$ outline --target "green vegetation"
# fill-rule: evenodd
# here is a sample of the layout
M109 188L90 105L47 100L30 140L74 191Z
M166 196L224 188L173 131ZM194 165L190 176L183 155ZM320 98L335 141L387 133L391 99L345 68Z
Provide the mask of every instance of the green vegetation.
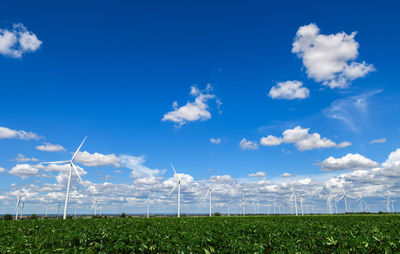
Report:
M57 220L42 220L0 221L0 253L143 253L284 253L396 253L400 253L400 215L353 215L315 216L257 216L241 217L233 216L229 217L171 218L117 218Z

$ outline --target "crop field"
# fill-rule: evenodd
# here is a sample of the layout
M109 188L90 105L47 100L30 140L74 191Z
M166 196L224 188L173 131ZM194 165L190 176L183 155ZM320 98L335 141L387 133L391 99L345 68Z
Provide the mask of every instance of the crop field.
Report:
M0 222L0 253L297 253L400 253L400 216L394 215L338 215L336 216L306 216L302 217L286 216L231 217L167 218L121 218L50 220L38 220L4 221Z

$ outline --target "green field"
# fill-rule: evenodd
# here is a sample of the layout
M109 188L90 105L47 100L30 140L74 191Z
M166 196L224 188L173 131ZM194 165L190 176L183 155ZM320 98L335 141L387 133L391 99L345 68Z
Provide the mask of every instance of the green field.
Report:
M162 218L125 218L52 220L1 221L0 226L0 253L148 253L296 253L400 253L400 216L394 215L338 215L336 216L280 216L236 217Z

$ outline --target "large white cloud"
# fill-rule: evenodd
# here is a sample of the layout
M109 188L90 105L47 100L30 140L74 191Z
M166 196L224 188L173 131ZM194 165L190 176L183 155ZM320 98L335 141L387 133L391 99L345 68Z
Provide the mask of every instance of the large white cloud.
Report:
M62 146L61 145L48 143L45 143L41 145L35 147L37 150L50 152L54 152L65 151L65 148Z
M320 163L321 169L321 170L326 171L349 170L361 170L370 169L378 166L378 163L359 154L354 154L350 153L340 158L335 158L331 156Z
M174 110L167 113L163 115L162 121L171 121L176 123L178 128L188 122L197 121L205 121L211 119L211 114L209 110L208 100L216 98L216 95L209 93L212 91L212 87L209 83L205 90L200 90L194 86L191 87L190 95L194 96L195 98L193 102L187 102L186 105L179 107L176 101L173 104L173 108ZM217 100L218 105L222 104L218 98Z
M42 43L35 34L28 30L24 25L20 24L14 24L12 30L4 29L0 29L0 54L11 57L16 58L21 58L24 53L36 51Z
M321 148L328 148L332 147L341 148L346 147L352 144L349 142L343 142L338 144L331 140L324 137L322 139L320 134L316 133L309 134L309 128L302 128L301 126L297 126L296 128L290 129L285 130L282 134L283 137L277 137L270 135L267 137L262 137L260 140L261 145L268 146L274 146L279 145L282 143L294 143L298 150L303 151Z
M284 99L288 100L297 99L304 99L308 97L309 97L310 90L305 87L303 87L303 83L300 81L293 80L295 81L278 82L277 85L273 86L270 90L269 92L269 96L273 99Z
M373 66L364 62L361 63L353 61L358 57L358 49L359 45L354 38L356 33L347 34L344 32L328 35L320 34L320 31L316 24L311 24L300 27L297 32L293 44L292 52L297 54L302 59L309 78L313 78L316 82L321 82L331 88L344 88L349 86L352 81L358 78L363 77L369 72L374 70Z
M244 138L240 141L239 146L242 150L254 150L258 149L258 144L255 142L248 140L245 138Z
M36 134L32 132L28 132L23 130L15 130L4 127L0 127L0 139L14 139L29 140L33 140L31 139L37 140L41 138Z
M27 164L18 164L15 166L10 170L7 172L10 174L21 177L23 179L33 176L37 176L39 172L39 169L33 165Z
M75 158L76 161L86 166L95 167L105 166L112 165L116 167L120 167L120 158L114 154L109 154L105 155L100 153L94 153L92 154L86 151L82 152L78 152L78 153Z

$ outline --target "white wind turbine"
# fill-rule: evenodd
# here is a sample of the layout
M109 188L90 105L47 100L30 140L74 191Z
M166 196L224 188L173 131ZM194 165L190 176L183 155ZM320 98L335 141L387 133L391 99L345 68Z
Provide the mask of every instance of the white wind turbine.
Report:
M67 190L66 194L64 210L63 219L65 219L67 218L67 214L69 197L71 181L72 173L72 169L76 170L75 171L75 172L79 178L79 179L83 186L84 184L78 171L75 165L74 161L75 157L78 153L86 139L86 136L76 151L73 155L70 161L62 161L48 162L44 162L42 163L51 164L70 164L69 177L68 176Z
M298 216L298 213L297 200L294 186L291 183L291 188L290 188L292 192L291 197L292 198L290 198L293 203L294 201L295 209L296 216Z
M299 197L300 195L300 200L301 210L302 216L304 216L303 201L304 199L302 198L306 195L304 194L300 194Z
M240 201L240 205L242 209L242 215L245 216L245 206L247 202L247 201L244 196L244 194L242 194L243 196L241 200Z
M208 190L207 190L206 194L203 199L204 201L207 197L208 195L209 197L209 215L211 218L212 214L212 192L216 189L209 187L211 186L208 186Z
M18 197L18 198L16 206L16 213L15 220L18 220L19 208L21 203L21 199L26 195L21 195L19 196Z
M145 200L145 204L147 204L147 212L146 217L149 218L149 212L150 204L154 204L153 201L150 200L150 198L151 194L150 193L146 201Z
M97 206L99 202L100 201L96 199L95 201L94 199L93 205L92 203L91 209L94 210L94 216L98 215L97 214Z
M349 211L347 199L348 197L351 198L355 199L355 198L349 195L347 195L343 187L342 189L342 193L343 193L341 197L336 200L339 201L343 199L344 199L345 205L345 212L348 213Z
M177 213L177 217L180 217L180 208L181 192L180 194L181 186L181 180L178 174L177 174L175 169L172 163L171 162L171 166L174 172L174 178L176 178L176 182L174 186L169 194L169 196L171 195L174 190L175 190L176 186L178 186L178 200L177 209L178 209Z

